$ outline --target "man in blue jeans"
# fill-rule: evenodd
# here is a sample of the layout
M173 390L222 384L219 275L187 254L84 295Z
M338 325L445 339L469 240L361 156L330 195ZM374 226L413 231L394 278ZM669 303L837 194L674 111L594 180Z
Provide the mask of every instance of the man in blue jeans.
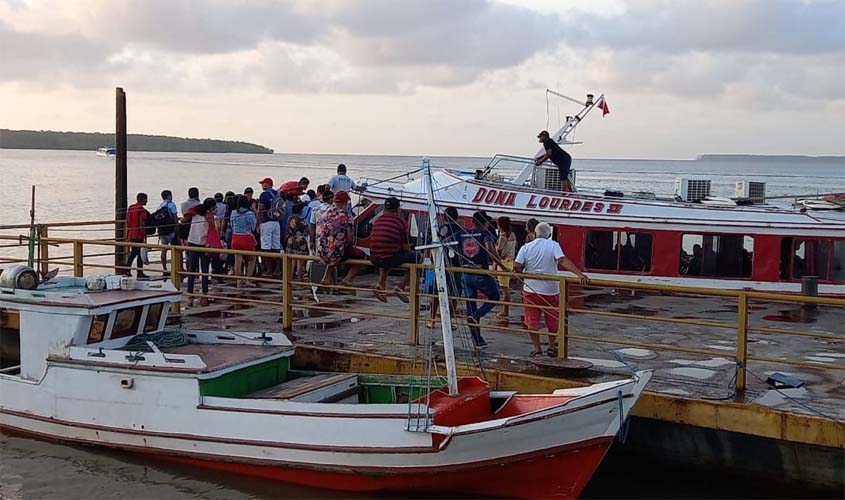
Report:
M454 235L461 255L462 268L489 270L492 259L498 259L495 247L495 237L487 227L489 220L487 215L482 212L476 212L473 216L473 225L471 229L465 229ZM465 298L476 299L480 290L486 298L494 301L500 299L498 283L492 276L472 273L463 273L463 293ZM483 349L488 345L481 335L479 325L480 319L488 313L496 304L485 302L479 306L477 301L467 301L467 321L470 325L470 330L476 349Z

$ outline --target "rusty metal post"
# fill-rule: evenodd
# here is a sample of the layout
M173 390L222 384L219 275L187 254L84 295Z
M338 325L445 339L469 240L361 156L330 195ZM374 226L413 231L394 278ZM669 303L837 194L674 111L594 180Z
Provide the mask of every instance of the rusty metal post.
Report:
M83 242L79 240L73 241L73 272L75 277L82 277L84 272L83 263Z
M125 229L126 211L128 206L127 183L127 134L126 95L122 88L116 87L116 94L115 149L116 147L115 167L115 241L121 241L125 240ZM115 267L125 265L127 253L126 247L117 247L115 254Z
M569 358L568 357L568 285L566 279L562 277L559 280L559 287L560 291L558 309L558 330L557 335L558 357L565 359Z
M282 273L283 277L282 290L282 305L283 309L282 313L283 327L283 331L288 332L292 331L293 315L293 292L292 287L293 275L292 270L293 266L290 258L287 254L282 254Z
M49 270L49 243L45 240L49 237L48 224L39 224L37 227L38 232L39 268L40 274L45 275Z
M171 281L176 290L181 290L181 274L183 258L182 250L178 248L172 248ZM171 304L171 312L174 314L180 314L181 310L181 302L176 302Z
M409 318L410 323L409 332L409 343L416 346L419 342L419 315L418 272L417 264L409 264L409 268L408 272L410 273L409 280L409 309L410 307Z
M746 293L741 293L738 298L737 329L736 361L739 365L737 369L736 386L736 391L738 395L742 395L746 388L746 376L747 350L748 318L748 297Z

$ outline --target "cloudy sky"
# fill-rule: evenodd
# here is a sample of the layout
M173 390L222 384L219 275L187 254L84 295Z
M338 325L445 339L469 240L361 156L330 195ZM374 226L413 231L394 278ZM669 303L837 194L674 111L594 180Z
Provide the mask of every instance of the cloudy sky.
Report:
M124 86L129 97L129 132L247 140L273 147L279 152L449 155L532 154L538 129L556 127L573 106L557 99L546 103L546 87L576 96L605 93L612 112L608 117L590 116L574 137L586 143L573 150L577 156L612 158L690 158L700 153L845 154L845 1L727 0L408 0L0 0L0 128L113 131L114 86Z

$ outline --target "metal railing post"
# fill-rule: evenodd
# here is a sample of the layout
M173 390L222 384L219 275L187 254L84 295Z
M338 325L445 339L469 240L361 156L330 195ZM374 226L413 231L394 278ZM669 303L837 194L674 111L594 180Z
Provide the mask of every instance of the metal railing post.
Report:
M738 298L737 329L736 361L738 364L736 382L736 391L738 395L743 394L746 388L747 343L748 325L748 297L746 293L741 293Z
M181 290L181 275L180 273L182 269L183 260L183 253L181 249L177 248L172 248L171 279L173 285L177 290ZM176 302L171 304L171 312L174 314L180 314L181 310L181 302Z
M39 224L37 228L38 233L39 267L40 273L43 275L49 271L49 245L46 240L49 236L48 231L48 226L45 224Z
M82 277L84 272L83 265L83 242L78 240L73 242L73 273L75 277Z
M410 307L409 318L410 323L409 330L409 343L412 345L417 345L419 341L419 306L418 283L418 270L416 264L409 264L408 272L410 273L409 286L410 293L409 300L409 309Z
M282 273L283 277L282 290L282 308L283 329L286 333L292 330L293 316L293 298L292 283L293 279L292 270L292 262L288 255L282 253Z
M567 305L568 301L568 285L566 279L561 277L559 280L559 286L558 323L557 341L558 349L558 356L565 359L568 358L568 309Z

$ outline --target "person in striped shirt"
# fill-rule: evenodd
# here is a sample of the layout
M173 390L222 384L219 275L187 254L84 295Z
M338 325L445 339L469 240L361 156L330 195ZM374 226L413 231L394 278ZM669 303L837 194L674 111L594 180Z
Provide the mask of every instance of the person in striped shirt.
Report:
M409 235L409 229L406 221L401 218L399 210L400 206L399 200L393 196L385 200L383 213L374 221L371 235L370 252L370 259L379 272L379 279L375 292L376 298L383 302L388 301L384 293L387 286L387 277L392 269L406 263L415 261L410 250ZM402 302L410 302L405 291L409 281L409 274L405 273L394 291Z

